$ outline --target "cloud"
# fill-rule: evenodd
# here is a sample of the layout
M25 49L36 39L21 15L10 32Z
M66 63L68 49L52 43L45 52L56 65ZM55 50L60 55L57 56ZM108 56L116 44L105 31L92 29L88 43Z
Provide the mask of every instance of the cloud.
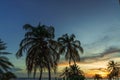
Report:
M94 62L100 60L100 61L105 60L107 60L111 58L116 57L115 54L113 57L112 54L119 53L120 53L120 49L116 47L112 47L114 46L110 47L106 49L101 53L98 53L94 55L83 57L81 59L82 62L89 62L87 63L92 62ZM117 56L118 58L118 55Z
M100 71L105 72L109 71L105 68L91 68L93 69L88 69L94 71Z
M100 47L98 46L105 44L111 40L110 36L106 35L104 37L100 37L95 41L91 43L82 45L88 48L89 49L97 47L96 46Z
M120 52L120 49L116 47L110 47L107 49L102 53L101 54L102 57L107 55L115 53Z

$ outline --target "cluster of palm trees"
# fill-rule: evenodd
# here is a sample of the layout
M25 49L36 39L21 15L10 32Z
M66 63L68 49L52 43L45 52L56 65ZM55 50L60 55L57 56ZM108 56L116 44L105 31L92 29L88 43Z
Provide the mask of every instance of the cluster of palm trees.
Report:
M81 70L80 69L76 63L78 61L80 61L80 54L78 53L83 53L83 49L79 40L75 40L75 35L73 34L71 35L65 34L60 37L56 40L54 39L55 35L54 33L55 31L54 27L51 26L41 25L40 24L36 27L34 27L29 24L25 24L23 27L26 31L24 37L19 46L19 50L17 51L16 56L17 58L22 57L25 52L26 54L26 68L28 72L28 75L29 77L32 72L35 79L37 71L39 71L39 80L43 79L42 78L42 73L47 70L49 78L49 80L51 80L51 72L55 72L56 74L58 63L62 54L64 54L65 58L69 63L69 67L66 67L61 75L66 80L84 80L85 78L83 71ZM11 71L11 70L14 66L13 65L6 56L3 55L11 54L12 53L4 52L2 51L6 49L5 43L4 42L0 40L0 80L8 80L12 78L16 78L16 77ZM113 61L109 61L111 62L108 62L108 71L110 72L108 75L108 79L110 80L114 79L118 79L119 74L120 70L120 64L117 63ZM93 78L98 80L101 79L101 76L97 74ZM74 63L71 65L72 61Z
M35 79L36 73L39 70L40 73L39 80L41 80L43 71L46 70L48 71L49 80L51 80L51 72L54 71L56 73L58 61L60 60L60 56L61 54L65 54L65 59L68 60L69 60L69 66L71 63L71 61L73 61L75 66L76 62L76 61L80 61L80 57L79 55L80 51L83 52L80 41L76 40L75 41L75 36L74 34L70 35L66 34L58 38L58 40L54 40L55 35L54 34L55 30L54 27L51 26L41 25L40 24L36 27L34 27L29 24L25 24L23 27L26 31L24 38L21 42L19 46L21 46L16 54L16 55L18 58L22 56L25 52L27 54L26 57L26 65L28 73L28 77L33 71L33 76Z
M13 65L5 55L11 54L12 53L4 52L2 51L6 49L5 43L4 42L0 40L0 80L8 80L13 78L17 78L16 77L14 74L14 73L11 72L11 70L14 66Z

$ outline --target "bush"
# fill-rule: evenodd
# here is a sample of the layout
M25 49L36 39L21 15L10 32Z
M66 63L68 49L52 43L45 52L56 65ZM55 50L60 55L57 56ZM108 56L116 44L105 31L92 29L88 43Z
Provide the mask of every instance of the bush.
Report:
M67 80L85 80L85 77L82 75L74 75L72 76L67 78Z

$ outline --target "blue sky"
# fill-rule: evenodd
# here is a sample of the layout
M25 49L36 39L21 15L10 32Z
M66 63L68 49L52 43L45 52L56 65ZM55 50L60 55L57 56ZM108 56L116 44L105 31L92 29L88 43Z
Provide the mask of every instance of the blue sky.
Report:
M8 47L6 51L11 52L14 54L7 57L9 57L11 62L13 62L16 67L19 68L25 69L24 62L24 58L18 59L16 59L15 54L18 50L20 41L23 39L25 31L22 28L23 25L28 23L36 27L39 23L44 24L49 26L50 25L54 26L56 39L62 35L66 33L70 34L74 33L76 35L76 39L80 40L84 49L84 54L80 56L82 60L87 63L88 62L94 62L97 60L107 60L115 58L120 56L119 53L120 53L119 48L120 50L120 35L119 37L120 31L120 6L118 2L118 0L1 0L0 3L0 37L6 44L7 42L7 47ZM112 52L113 53L115 54L113 56Z

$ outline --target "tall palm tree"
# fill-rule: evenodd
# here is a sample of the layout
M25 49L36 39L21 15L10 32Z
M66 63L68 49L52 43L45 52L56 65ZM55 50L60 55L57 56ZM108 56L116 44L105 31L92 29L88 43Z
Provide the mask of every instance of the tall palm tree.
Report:
M76 64L76 61L80 61L80 57L79 52L82 52L83 54L83 47L82 49L80 41L76 40L75 39L75 35L74 34L70 35L67 34L63 35L63 36L58 38L58 42L61 43L62 46L60 48L60 53L66 54L65 55L65 59L68 60L69 60L69 66L71 64L71 60L73 60L74 64Z
M16 55L18 58L22 56L25 51L27 55L26 58L26 63L28 74L28 75L31 74L32 71L34 71L34 75L33 76L35 77L37 69L41 70L40 71L40 75L39 80L41 80L43 69L47 69L48 70L49 80L51 80L51 70L52 68L55 72L57 66L57 62L59 58L59 56L56 50L56 46L57 42L53 40L54 36L54 27L50 26L50 27L44 25L40 25L40 24L36 27L34 27L29 24L26 24L22 27L28 32L26 32L23 40L21 41L19 50L18 51L16 54Z
M110 71L109 76L110 78L114 78L114 77L118 78L120 66L116 61L115 63L112 59L112 61L109 61L108 64L108 70Z
M13 65L10 61L9 63L9 59L5 56L3 55L9 54L11 53L5 52L2 51L6 49L5 43L3 41L2 42L0 38L0 79L4 73L10 71L10 70L13 66Z

